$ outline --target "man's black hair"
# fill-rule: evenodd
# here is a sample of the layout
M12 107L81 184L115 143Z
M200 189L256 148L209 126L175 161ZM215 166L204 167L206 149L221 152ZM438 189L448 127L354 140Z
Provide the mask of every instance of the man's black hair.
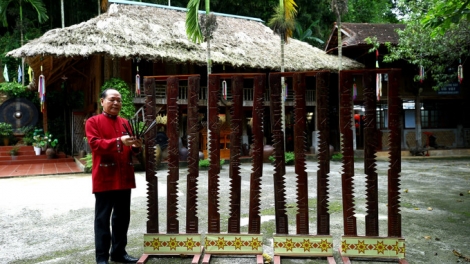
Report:
M104 99L106 99L107 93L109 90L114 90L118 91L114 88L108 88L104 90L103 90L101 94L101 98Z

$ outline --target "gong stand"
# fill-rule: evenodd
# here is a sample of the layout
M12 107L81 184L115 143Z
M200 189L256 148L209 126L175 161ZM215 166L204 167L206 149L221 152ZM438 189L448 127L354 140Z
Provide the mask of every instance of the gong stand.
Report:
M260 232L261 221L260 214L260 206L261 180L263 169L262 157L263 149L263 117L264 103L263 94L265 90L266 74L250 74L209 74L209 96L208 101L209 112L208 116L209 152L210 165L208 173L208 233L205 237L204 244L204 258L202 263L209 263L212 254L223 255L239 254L244 255L255 255L257 263L263 263L263 236ZM243 84L245 79L253 79L253 106L252 110L253 122L253 133L252 172L250 176L250 193L248 234L240 234L241 184L240 160L242 145L243 113ZM230 108L231 131L230 136L230 153L229 176L230 181L229 192L229 206L228 233L220 233L220 202L219 198L220 192L220 143L220 129L218 120L221 84L221 79L231 79L230 88L232 99L228 104Z
M401 234L401 222L399 192L401 165L401 154L400 117L401 101L398 96L400 70L394 69L375 69L373 70L349 71L341 71L340 76L339 92L340 96L340 130L342 137L342 150L343 160L342 183L344 232L339 250L344 263L351 263L351 259L357 258L375 260L396 260L400 263L408 263L405 259L405 242ZM379 237L378 176L376 169L376 154L378 143L382 139L377 137L376 118L376 102L377 98L376 87L377 74L388 74L388 112L389 146L388 195L388 237ZM358 236L354 201L354 157L352 125L353 109L353 78L361 74L363 81L363 96L365 109L364 130L364 169L366 176L366 188L365 193L366 199L365 236Z
M166 82L167 118L168 152L167 199L167 206L166 211L158 211L158 178L156 174L156 166L155 149L157 132L155 127L145 134L146 171L148 211L147 232L144 236L144 253L137 263L145 263L150 256L173 255L194 255L192 263L198 263L202 252L201 236L198 230L197 203L198 197L197 187L199 171L199 150L198 99L200 88L200 75L181 75L177 76L156 76L144 77L144 86L146 97L144 114L148 126L156 117L155 82ZM178 185L179 175L179 142L178 119L179 113L177 101L180 81L188 81L188 110L187 114L188 140L188 160L186 214L186 233L180 233L178 215L178 193L180 189ZM159 233L159 215L165 212L167 221L166 233Z
M333 256L333 240L330 234L330 222L328 210L328 198L329 148L328 136L329 130L328 103L329 73L321 71L306 72L271 73L269 77L271 93L271 119L274 153L274 190L276 225L276 233L273 237L274 243L274 263L281 263L281 256L302 257L326 257L327 263L335 263ZM306 76L314 77L316 82L318 118L319 128L319 169L317 173L317 235L311 235L309 229L308 182L308 176L306 168L306 115L307 111L305 98L306 90ZM294 94L294 143L296 186L297 194L296 235L290 235L288 231L288 218L286 212L286 194L285 167L284 134L282 128L282 114L281 77L292 78Z

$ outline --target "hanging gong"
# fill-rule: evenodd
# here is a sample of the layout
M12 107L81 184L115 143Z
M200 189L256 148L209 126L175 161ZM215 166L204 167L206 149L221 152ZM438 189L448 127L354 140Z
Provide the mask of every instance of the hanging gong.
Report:
M38 111L34 104L30 101L24 98L11 98L3 103L0 107L0 122L11 123L16 132L23 127L29 126L34 127L38 120Z

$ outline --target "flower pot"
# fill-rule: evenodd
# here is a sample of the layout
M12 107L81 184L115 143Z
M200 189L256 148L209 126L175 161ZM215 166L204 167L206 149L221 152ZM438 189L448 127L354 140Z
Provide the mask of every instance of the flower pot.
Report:
M48 148L47 147L46 152L47 159L51 159L56 158L56 151L52 148Z
M34 146L34 150L36 155L41 155L41 148L39 147Z

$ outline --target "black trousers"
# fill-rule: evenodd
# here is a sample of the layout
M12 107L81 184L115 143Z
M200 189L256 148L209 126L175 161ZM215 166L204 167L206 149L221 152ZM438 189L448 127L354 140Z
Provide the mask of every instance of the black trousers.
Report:
M95 193L96 202L95 203L95 216L94 225L95 239L96 261L108 261L110 254L112 258L118 258L124 256L126 253L125 248L127 244L127 235L130 219L131 189L126 190L122 190L102 192Z

